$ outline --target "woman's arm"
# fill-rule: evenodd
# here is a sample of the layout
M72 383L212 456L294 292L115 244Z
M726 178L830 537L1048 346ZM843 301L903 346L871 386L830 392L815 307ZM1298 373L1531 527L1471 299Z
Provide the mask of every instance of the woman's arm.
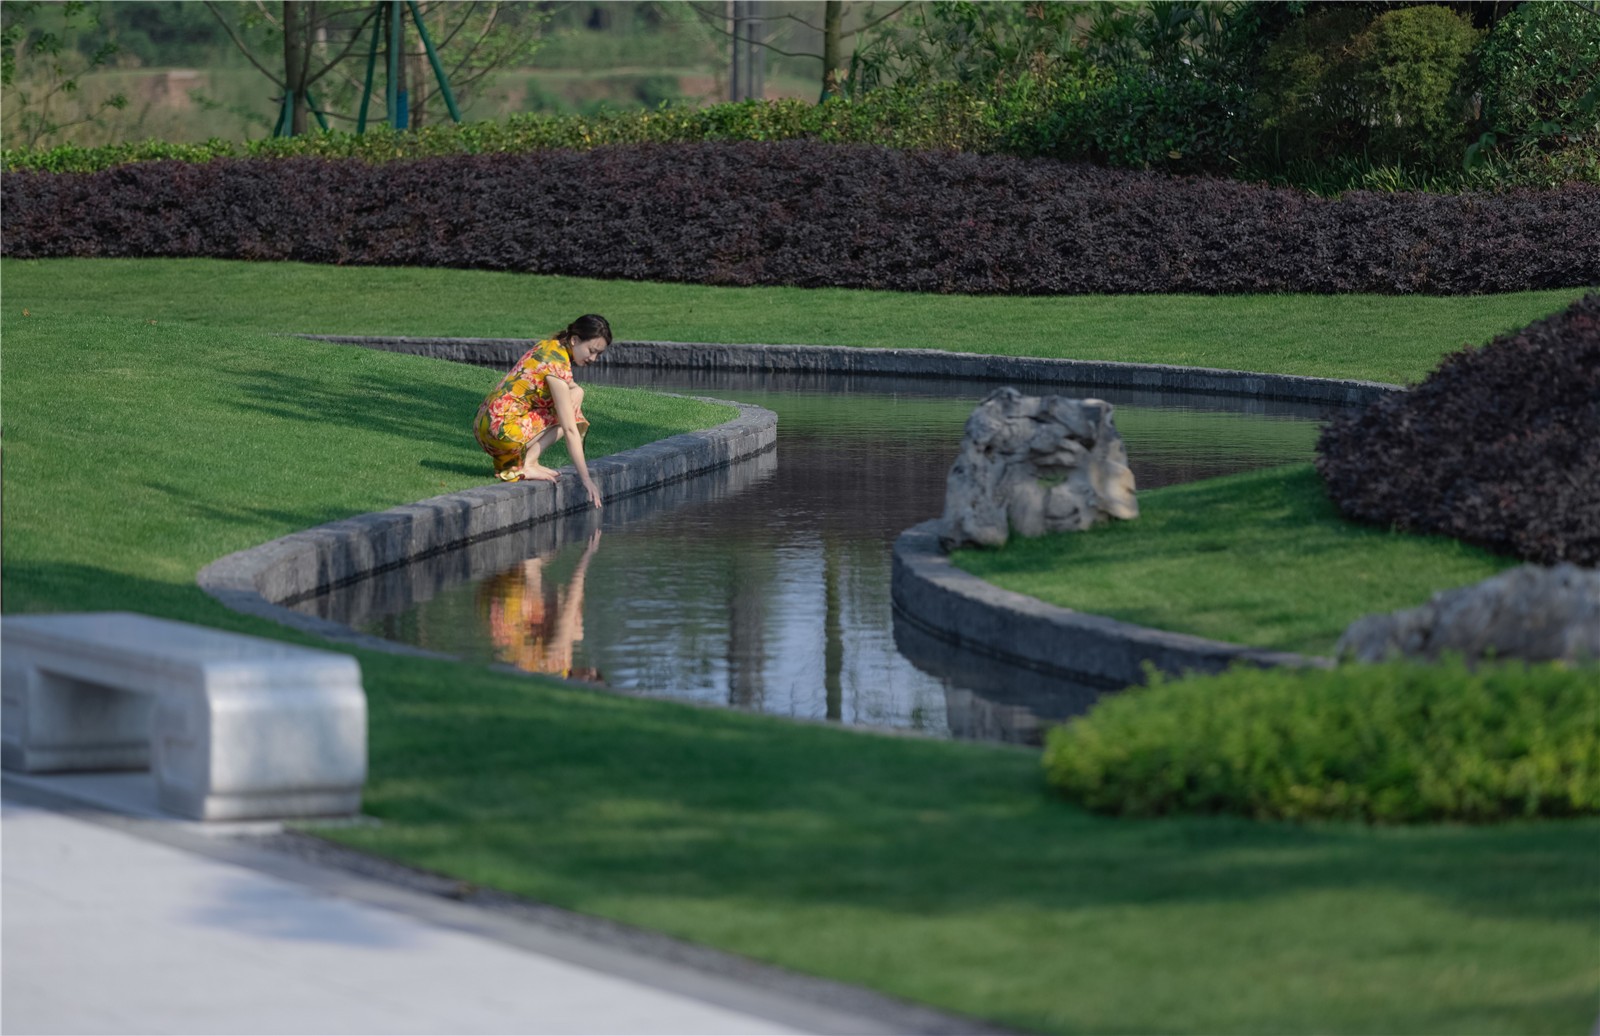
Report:
M563 432L569 455L588 493L593 506L599 508L603 506L601 496L589 473L584 452L582 438L576 424L576 412L570 384L561 378L550 376L546 381L559 425Z

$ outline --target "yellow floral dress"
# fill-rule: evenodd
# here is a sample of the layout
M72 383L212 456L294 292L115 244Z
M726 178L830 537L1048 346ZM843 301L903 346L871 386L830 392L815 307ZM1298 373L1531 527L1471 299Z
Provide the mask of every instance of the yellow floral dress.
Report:
M528 446L546 430L559 424L546 379L553 376L574 384L570 354L557 339L539 342L521 358L480 405L474 421L474 436L493 461L496 477L505 481L515 481L520 477L516 469L521 465ZM585 435L590 424L578 409L574 414L579 435Z

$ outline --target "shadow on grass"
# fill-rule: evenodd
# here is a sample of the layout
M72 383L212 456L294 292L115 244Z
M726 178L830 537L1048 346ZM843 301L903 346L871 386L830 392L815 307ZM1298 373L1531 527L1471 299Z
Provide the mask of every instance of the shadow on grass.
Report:
M490 459L485 455L482 464L472 465L459 462L447 462L424 458L418 461L418 466L428 470L467 477L482 478L486 484L490 481L493 468Z
M350 509L337 507L290 509L225 502L200 496L189 488L168 482L146 481L143 485L165 496L179 513L220 523L261 528L267 523L279 529L277 533L263 537L262 542L275 536L306 529L351 516ZM251 542L236 549L257 545Z
M619 703L582 692L550 691L534 683L489 682L467 698L418 670L384 679L389 695L374 719L373 808L406 833L388 846L419 862L479 878L538 870L546 880L589 882L613 875L637 894L828 906L940 916L997 908L1056 913L1109 904L1166 901L1244 904L1326 889L1385 889L1444 901L1466 913L1593 927L1596 821L1374 829L1353 825L1304 826L1218 817L1133 821L1087 815L1048 794L1032 755L929 742L873 739L654 702Z
M485 394L495 386L495 374L485 371L483 392L435 383L419 382L411 372L373 372L364 376L362 392L354 393L323 377L275 372L268 374L256 368L237 365L219 368L217 376L230 381L243 409L295 424L330 427L329 449L338 449L337 426L393 438L396 442L453 444L476 450L471 425ZM585 441L587 456L595 458L652 442L660 437L660 424L647 418L633 417L635 399L616 398L622 390L594 387L584 406L592 425ZM488 477L488 467L423 459L421 466L458 474ZM548 453L553 463L567 463L567 452L560 444Z
M219 380L230 381L240 407L293 423L345 426L404 440L471 437L471 422L484 394L439 383L419 382L413 372L376 369L362 375L362 391L353 394L342 380L331 381L312 372L300 375L234 364L221 366L214 372ZM493 385L493 377L486 374L485 394Z

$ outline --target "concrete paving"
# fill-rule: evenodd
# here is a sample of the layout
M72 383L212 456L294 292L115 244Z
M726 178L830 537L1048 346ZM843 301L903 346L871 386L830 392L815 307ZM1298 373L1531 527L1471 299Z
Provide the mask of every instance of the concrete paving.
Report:
M6 775L0 821L3 891L0 1026L7 1034L42 1033L731 1033L961 1031L962 1023L907 1004L900 1018L841 1009L814 990L798 996L596 940L253 847L246 836L263 834L263 825L222 827L138 816L138 799L152 794L135 775L47 779ZM122 796L129 812L111 813L93 803Z

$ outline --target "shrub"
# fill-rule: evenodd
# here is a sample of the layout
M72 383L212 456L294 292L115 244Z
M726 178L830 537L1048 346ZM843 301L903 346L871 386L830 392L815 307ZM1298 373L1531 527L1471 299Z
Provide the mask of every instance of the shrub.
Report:
M1600 284L1600 188L1575 186L1552 192L1473 196L1355 194L1336 201L1231 181L1101 169L1081 164L793 141L774 144L649 145L517 155L460 156L378 164L308 158L141 163L90 174L6 173L0 243L6 256L178 256L392 265L442 266L707 284L824 286L993 294L1347 292L1450 294Z
M1263 59L1262 123L1271 140L1274 160L1286 162L1326 162L1361 154L1380 164L1397 161L1457 164L1465 145L1467 111L1459 87L1478 34L1467 19L1443 7L1430 5L1393 10L1371 20L1362 4L1327 7L1293 24L1271 47Z
M1477 81L1482 100L1481 127L1490 131L1486 160L1491 165L1524 169L1523 178L1547 183L1600 178L1600 16L1566 3L1524 3L1498 23L1479 51Z
M1220 675L1174 680L1152 677L1150 685L1103 698L1087 715L1049 732L1043 759L1048 781L1063 795L1093 810L1133 817L1181 813L1234 813L1259 818L1358 820L1385 823L1455 820L1478 822L1600 813L1600 739L1595 738L1595 717L1600 714L1600 670L1549 664L1529 667L1503 663L1468 670L1458 659L1432 666L1404 663L1300 671L1237 668Z
M1425 5L1391 11L1378 16L1357 40L1358 82L1371 124L1368 150L1393 159L1457 165L1466 145L1468 107L1462 89L1468 59L1481 36L1466 17L1441 6Z
M1263 57L1259 100L1262 126L1272 160L1284 162L1319 162L1360 151L1362 114L1356 79L1359 66L1354 53L1354 41L1367 24L1370 15L1359 5L1335 5L1294 22L1272 45Z
M1410 392L1388 396L1357 413L1330 421L1319 438L1317 466L1338 509L1350 518L1416 532L1440 533L1545 565L1564 561L1600 566L1600 295L1592 292L1561 313L1478 348L1469 347L1448 357L1438 369Z
M816 105L796 100L746 101L694 109L667 105L651 112L606 110L580 115L520 114L499 122L432 125L416 131L398 132L379 126L362 135L337 132L236 143L216 139L196 145L150 141L89 148L68 145L35 151L10 149L0 152L0 166L9 171L92 172L138 162L165 161L207 162L218 158L281 157L355 158L375 162L466 154L529 153L552 149L584 150L618 144L806 140L834 143L862 143L909 149L948 149L984 153L1048 154L1058 140L1048 127L1050 114L1085 97L1087 80L1046 81L1025 77L992 92L978 93L952 83L916 88L884 88L854 102L834 97Z
M1113 77L1087 91L1079 102L1064 107L1054 120L1058 128L1050 144L1038 152L1064 158L1087 158L1113 167L1163 170L1181 173L1233 173L1246 153L1249 128L1241 115L1247 100L1243 84L1195 75L1183 67L1167 72L1130 64L1117 70Z
M1478 80L1482 95L1482 117L1488 124L1518 131L1540 121L1570 122L1600 119L1594 108L1586 108L1583 101L1600 79L1600 18L1572 4L1524 3L1498 23L1479 51Z

